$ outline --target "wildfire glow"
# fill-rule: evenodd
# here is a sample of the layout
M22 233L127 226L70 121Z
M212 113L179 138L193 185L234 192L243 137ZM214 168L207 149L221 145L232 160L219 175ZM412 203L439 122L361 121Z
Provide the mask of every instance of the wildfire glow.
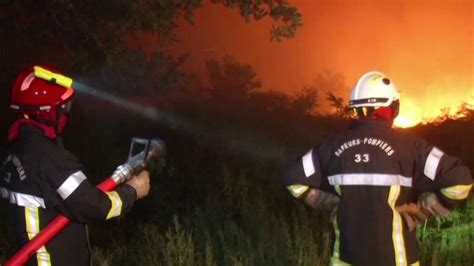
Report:
M394 122L394 126L402 128L406 128L414 126L420 122L419 119L417 119L413 117L403 115L399 115L395 120Z
M399 127L410 127L430 120L444 114L443 108L450 108L450 115L454 115L462 102L474 103L472 46L474 42L472 13L473 1L437 1L415 0L385 1L356 1L290 0L303 15L304 26L298 29L295 38L278 43L269 42L268 30L273 22L265 19L256 23L245 23L239 13L219 5L206 4L193 17L193 24L182 22L176 32L179 41L169 48L172 54L179 55L190 52L189 60L183 65L183 69L197 74L205 85L208 76L204 62L209 58L219 59L226 55L232 56L237 62L250 64L263 84L262 90L280 90L291 93L297 92L308 85L318 88L321 96L329 89L338 97L348 98L351 86L365 72L375 70L383 72L392 80L401 94L400 103L400 114L394 124ZM320 101L320 111L324 112L330 108L324 101Z

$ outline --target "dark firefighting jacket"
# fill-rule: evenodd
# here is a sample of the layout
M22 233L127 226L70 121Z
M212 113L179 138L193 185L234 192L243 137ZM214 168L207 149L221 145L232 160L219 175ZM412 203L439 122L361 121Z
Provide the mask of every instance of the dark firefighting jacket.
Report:
M419 259L419 251L415 230L410 232L400 214L395 210L396 206L411 202L417 202L418 196L424 192L434 192L444 207L452 209L468 196L472 183L470 171L456 158L445 153L421 139L409 134L392 129L387 120L358 120L346 131L317 146L290 164L285 171L284 178L285 184L290 190L299 186L316 188L339 196L340 200L334 222L335 240L332 263L346 265L344 262L356 265L408 265L416 263ZM300 196L297 191L293 193L296 197Z
M15 228L18 241L22 246L31 239L54 218L59 214L63 214L72 220L59 234L43 247L28 261L28 265L88 265L90 257L85 223L104 220L121 215L131 208L136 198L136 191L130 186L125 184L120 186L114 191L105 193L92 186L83 172L83 167L78 161L75 156L57 144L55 140L47 138L40 129L33 126L21 126L19 138L10 144L9 153L1 168L0 183L0 195L9 202L9 215Z

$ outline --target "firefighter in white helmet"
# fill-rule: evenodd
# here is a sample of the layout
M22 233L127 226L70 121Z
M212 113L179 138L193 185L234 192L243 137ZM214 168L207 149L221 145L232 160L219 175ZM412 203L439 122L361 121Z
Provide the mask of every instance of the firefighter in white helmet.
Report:
M415 136L392 129L392 124L399 111L399 92L391 80L382 73L373 71L362 75L353 87L349 104L354 110L358 118L349 129L316 146L289 164L284 175L284 183L294 197L300 199L313 208L318 209L336 210L333 222L335 233L335 243L330 265L419 265L419 251L416 235L416 224L432 216L448 216L450 211L467 198L472 186L472 178L469 169L456 158L443 152L438 148Z

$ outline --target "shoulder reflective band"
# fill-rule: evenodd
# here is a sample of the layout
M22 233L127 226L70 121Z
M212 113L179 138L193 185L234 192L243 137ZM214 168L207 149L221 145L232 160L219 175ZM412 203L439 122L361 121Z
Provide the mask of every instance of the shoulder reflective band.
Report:
M66 88L70 88L72 85L73 81L72 79L67 77L60 74L55 73L48 70L40 67L38 66L34 66L34 76L62 86Z
M424 169L424 173L429 179L434 180L436 175L436 171L438 167L440 160L444 153L442 151L435 147L433 147L426 160Z
M298 184L294 184L294 185L287 186L287 188L294 197L296 198L300 197L303 193L307 191L310 188L307 186Z
M462 200L468 197L470 191L472 187L472 185L455 185L457 186L453 186L441 189L441 193L446 197L450 199L457 200Z
M36 196L21 193L10 191L3 187L0 187L0 196L5 199L9 200L9 202L18 206L34 208L40 207L42 208L46 208L44 201L44 199Z
M334 186L337 185L359 185L382 186L388 186L397 185L407 187L412 187L412 178L399 175L379 174L339 174L337 175L328 176L329 183Z
M312 152L313 151L312 149L304 155L302 159L303 166L306 177L310 177L311 175L315 173L315 169L313 161Z
M68 177L60 186L57 190L57 193L61 196L63 200L67 199L78 187L86 178L86 177L82 171L77 171Z
M111 218L116 217L120 215L122 210L122 201L119 195L116 191L112 191L110 192L106 192L106 194L109 198L111 202L111 207L108 213L106 218L107 220Z

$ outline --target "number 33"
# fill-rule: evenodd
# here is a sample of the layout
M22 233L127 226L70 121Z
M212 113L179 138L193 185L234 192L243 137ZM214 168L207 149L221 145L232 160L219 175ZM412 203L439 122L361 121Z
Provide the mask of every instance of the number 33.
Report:
M370 157L369 154L355 154L355 157L354 162L359 163L363 162L365 163L370 161Z

